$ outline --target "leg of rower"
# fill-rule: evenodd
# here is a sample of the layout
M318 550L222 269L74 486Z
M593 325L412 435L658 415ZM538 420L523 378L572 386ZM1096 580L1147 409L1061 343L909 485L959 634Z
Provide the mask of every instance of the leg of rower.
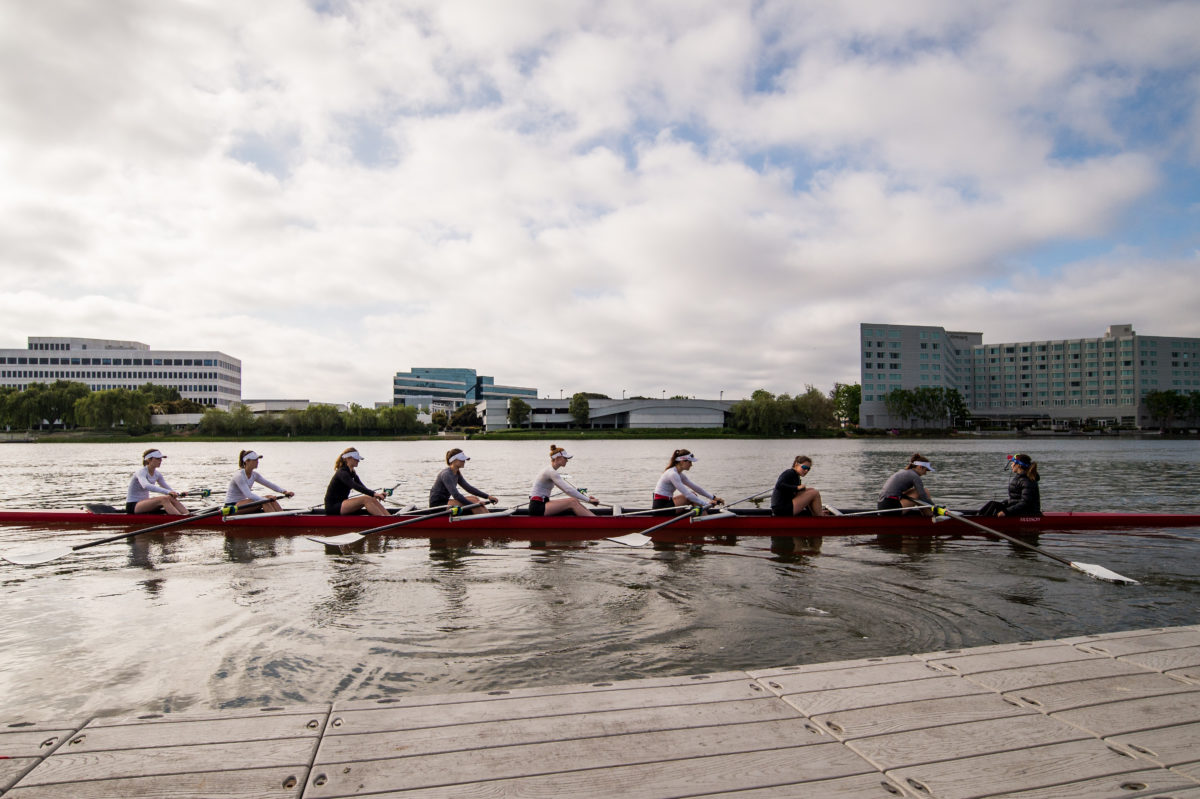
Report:
M813 488L806 488L800 490L793 499L793 516L797 516L802 514L806 509L813 516L822 515L822 508L819 491Z
M545 515L549 516L567 513L572 513L578 516L593 516L593 513L576 500L564 498L550 501L546 505Z

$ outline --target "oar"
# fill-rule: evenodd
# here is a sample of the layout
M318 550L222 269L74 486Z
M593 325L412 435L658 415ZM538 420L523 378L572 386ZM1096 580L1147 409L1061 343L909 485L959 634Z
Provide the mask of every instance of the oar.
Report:
M895 513L907 511L912 511L916 509L914 506L904 506L906 507L893 508L878 510L874 510L850 513L842 513L836 514L845 517L868 516L880 515L887 513Z
M246 517L248 521L252 521L276 517L292 516L302 514L311 513L325 506L322 505L315 505L307 508L293 509L287 509L275 512L261 513ZM223 516L222 522L237 521L240 514L235 513ZM243 508L248 506L239 506Z
M1102 566L1072 561L1052 553L1014 537L980 524L958 512L947 509L941 509L940 515L934 517L934 522L939 521L939 516L948 516L978 529L989 534L996 536L1064 564L1093 578L1120 584L1138 584L1138 581L1120 575ZM937 507L926 503L919 503L928 507Z
M697 506L684 513L639 532L632 533L619 536L605 538L607 540L630 547L638 547L643 546L652 540L649 534L653 532L686 519L698 517L703 509Z
M50 562L79 550L117 541L129 539L148 533L164 530L193 523L199 520L227 513L226 508L222 506L172 521L131 532L72 546L60 545L52 549L46 549L33 552L6 554L0 554L3 559L18 565L36 565ZM242 506L242 509L263 504L273 500L265 500Z
M363 533L347 533L335 536L305 536L308 540L321 544L326 547L327 552L339 552L344 548L355 544L376 533L395 529L427 520L450 515L455 512L457 508L448 508L437 513L409 518L402 521L373 528ZM471 509L484 503L476 503L458 508L459 511Z

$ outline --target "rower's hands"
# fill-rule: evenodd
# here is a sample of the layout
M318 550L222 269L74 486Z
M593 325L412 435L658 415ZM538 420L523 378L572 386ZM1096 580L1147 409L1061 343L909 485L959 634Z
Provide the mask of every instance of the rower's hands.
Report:
M589 503L595 506L599 505L600 503L599 499L591 495L588 499Z
M381 501L387 498L387 494L382 490L374 492L373 496L377 499Z
M724 505L725 501L721 497L718 496L713 498L711 505Z
M291 491L286 491L282 493L286 498L291 498L295 496L295 493Z
M489 494L487 497L488 504L493 504L493 505L498 503L498 498L494 496Z
M1004 511L999 511L997 514L998 517L1002 517L1006 515Z

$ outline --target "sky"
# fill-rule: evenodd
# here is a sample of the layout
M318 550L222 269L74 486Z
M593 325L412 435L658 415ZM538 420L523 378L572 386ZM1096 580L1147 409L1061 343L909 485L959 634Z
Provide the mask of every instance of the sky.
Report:
M391 399L391 375L415 367L465 367L557 398L560 392L741 398L760 388L779 394L859 381L859 323L929 324L982 333L985 342L1100 336L1109 324L1131 323L1143 335L1200 335L1200 3L1139 0L830 2L708 0L428 0L214 0L0 0L0 347L24 347L29 335L139 340L157 349L218 349L243 361L243 397L369 403Z

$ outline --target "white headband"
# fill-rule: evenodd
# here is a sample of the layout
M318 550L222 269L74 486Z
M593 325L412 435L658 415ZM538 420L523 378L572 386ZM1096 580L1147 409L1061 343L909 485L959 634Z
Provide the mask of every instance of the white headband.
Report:
M144 455L144 460L148 460L150 459L157 458L161 459L166 457L162 452L156 449Z
M695 462L698 460L697 456L691 454L687 454L675 458L675 462L681 462L686 461L691 462Z
M451 463L455 461L460 461L465 462L471 459L463 452L459 452L449 458L448 463Z
M241 459L241 463L251 460L259 460L262 456L254 451L248 451Z
M926 469L931 472L935 471L934 467L930 463L926 461L914 461L909 465L922 467Z
M363 456L356 450L352 450L343 454L342 457L344 459L351 458L357 461L361 461L364 460Z
M557 457L561 457L565 459L570 459L574 457L564 450L562 450L552 454L551 458Z

